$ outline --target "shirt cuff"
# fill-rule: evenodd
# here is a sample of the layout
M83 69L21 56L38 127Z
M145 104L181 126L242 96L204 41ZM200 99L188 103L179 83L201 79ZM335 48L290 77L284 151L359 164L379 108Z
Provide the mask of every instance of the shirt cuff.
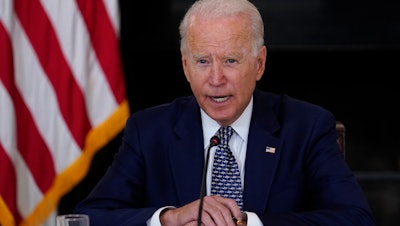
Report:
M259 218L258 215L252 212L247 212L246 210L247 216L247 225L252 226L263 226L263 224Z
M155 212L154 213L151 218L147 220L147 226L161 226L160 217L160 213L165 209L172 209L170 208L174 209L176 207L171 206L168 206L160 208Z

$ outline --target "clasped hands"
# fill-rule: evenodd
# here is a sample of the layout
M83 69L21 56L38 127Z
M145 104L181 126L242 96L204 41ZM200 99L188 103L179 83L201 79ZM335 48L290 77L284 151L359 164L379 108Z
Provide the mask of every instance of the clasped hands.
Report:
M240 210L235 200L215 195L213 196L205 196L203 202L202 221L202 225L209 226L239 226L237 225L246 226L246 220L245 214L243 214ZM160 221L163 226L197 226L197 222L199 206L200 200L199 199L179 208L168 208L162 211L160 215Z

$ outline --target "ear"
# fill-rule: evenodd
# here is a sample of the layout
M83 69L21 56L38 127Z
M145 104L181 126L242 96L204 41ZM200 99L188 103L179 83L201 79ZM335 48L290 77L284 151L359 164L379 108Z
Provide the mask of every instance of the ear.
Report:
M265 69L266 60L267 54L267 49L265 45L259 49L257 60L257 65L258 67L256 80L259 81L262 77L264 73Z

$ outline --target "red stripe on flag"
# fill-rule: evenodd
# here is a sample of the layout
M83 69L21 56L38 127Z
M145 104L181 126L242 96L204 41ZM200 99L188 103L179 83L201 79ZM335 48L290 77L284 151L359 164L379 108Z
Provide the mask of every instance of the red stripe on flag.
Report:
M16 119L17 143L17 147L29 168L38 186L43 193L49 188L55 176L55 171L52 157L49 150L37 129L35 123L14 82L13 55L11 48L11 42L8 37L1 36L0 43L5 44L4 48L0 53L0 59L1 65L0 78L9 94L13 100L14 104Z
M89 32L91 43L97 58L95 63L100 65L106 77L105 84L98 84L102 89L107 84L112 91L113 97L106 98L111 102L104 105L114 109L104 109L111 113L98 125L91 125L86 110L86 106L98 106L86 102L84 94L88 94L90 100L94 100L91 91L96 91L96 86L91 89L82 91L73 74L58 42L57 30L53 28L53 24L48 15L46 9L54 9L55 4L44 8L39 0L13 0L9 6L14 8L16 19L13 13L4 17L7 22L14 21L10 25L10 32L14 32L13 26L18 24L18 19L46 76L40 79L47 79L52 84L62 116L73 138L83 151L81 155L72 160L71 164L60 172L55 171L59 150L50 150L45 141L47 131L38 130L43 128L35 121L36 117L30 113L30 102L25 102L25 92L20 92L20 88L15 81L14 67L22 67L26 69L26 65L14 65L13 58L12 46L18 46L25 43L16 42L11 44L14 39L10 40L11 35L21 35L17 33L7 34L6 27L0 26L0 80L13 102L15 119L16 150L5 150L6 146L0 143L0 175L10 172L8 178L0 177L0 225L14 226L14 220L19 225L40 225L56 209L57 203L62 196L76 185L87 174L93 154L124 129L126 119L129 117L129 106L126 98L124 78L120 54L118 38L103 1L93 0L82 1L76 0ZM18 189L18 182L25 183L23 180L28 177L35 181L42 194L43 198L34 197L30 194L19 194ZM49 141L57 147L64 148L63 158L71 158L74 153L69 148L57 143L63 134L56 131L56 140ZM21 154L17 157L24 159L28 172L20 172L12 157L18 150ZM86 54L91 49L74 49L76 54ZM34 78L24 73L21 82L28 82ZM43 96L34 100L46 103L47 97ZM107 92L98 97L101 102L102 95L111 95ZM97 118L96 111L93 111L93 118ZM55 114L45 109L46 114ZM32 87L36 90L41 88L39 83L39 87ZM6 186L11 182L15 186ZM117 7L117 3L110 7ZM101 73L95 76L104 76ZM113 100L118 102L117 107ZM29 173L21 176L20 173ZM33 71L32 73L42 73Z
M15 10L28 37L31 42L41 64L55 90L61 112L72 135L79 146L83 149L86 136L91 127L86 111L85 99L64 57L55 32L44 9L39 1L35 0L27 1L19 0L15 0Z
M12 162L7 154L5 148L0 144L0 195L4 200L6 204L8 209L14 217L14 221L18 223L22 220L21 216L17 208L16 179L16 175L14 167ZM13 71L12 66L12 53L10 40L5 29L3 25L0 20L0 77L1 82L5 76Z
M126 98L124 78L123 79L122 63L120 54L118 38L110 20L103 1L91 0L77 0L77 3L83 17L88 30L93 47L110 86L118 103L120 103Z
M36 128L29 111L24 103L20 94L15 85L14 80L13 54L11 45L11 41L2 23L0 23L0 46L2 51L0 51L0 80L14 102L15 118L17 123L16 130L17 150L9 150L11 153L19 151L24 159L37 185L42 192L47 190L52 183L55 176L54 166L49 152ZM0 154L1 176L2 180L6 180L7 182L0 181L1 189L1 196L5 198L8 210L13 214L14 221L18 225L22 220L17 204L17 187L15 170L3 147L1 147Z
M24 103L19 93L17 95L15 91L15 95L13 96L16 112L17 134L17 146L20 152L27 164L36 182L42 193L45 193L50 187L56 175L53 160L49 150L42 138L28 109Z
M0 185L8 185L6 186L0 186L0 195L4 200L7 206L14 217L14 221L18 224L21 222L22 218L17 208L17 204L16 199L17 198L16 191L16 176L14 167L8 156L5 151L2 145L0 143L0 175L2 175L0 178Z

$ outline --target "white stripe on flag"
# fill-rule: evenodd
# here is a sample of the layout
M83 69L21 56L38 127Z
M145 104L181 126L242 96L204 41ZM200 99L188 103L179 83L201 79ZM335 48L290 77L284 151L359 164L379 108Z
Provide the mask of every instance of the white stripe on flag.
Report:
M89 118L92 125L97 125L107 118L118 105L109 87L104 74L97 60L90 41L85 24L78 8L74 1L64 1L44 0L42 3L47 12L56 32L63 52L72 70L74 76L85 96ZM81 50L85 50L83 55ZM102 96L100 101L98 96ZM72 16L74 19L70 20Z
M27 216L34 208L36 204L43 198L43 196L36 184L32 179L30 172L21 156L18 151L12 151L17 150L16 143L14 108L10 96L6 93L2 83L0 81L0 126L0 143L5 149L10 159L15 167L16 175L18 179L17 188L17 197L19 197L17 204L18 208L23 216Z
M110 17L111 22L117 35L119 35L120 29L120 25L119 27L120 22L119 9L118 1L114 0L104 0L104 3L108 13Z
M81 153L79 146L77 145L63 119L59 110L54 91L37 59L27 38L18 25L15 30L16 35L21 40L11 40L15 43L19 43L14 47L14 63L21 66L15 68L15 75L16 83L34 119L43 139L44 139L54 159L57 174L62 171L79 157Z
M129 115L129 108L126 97L121 65L114 65L121 59L118 55L118 40L112 37L119 37L119 9L118 1L110 0L92 0L81 2L79 6L85 10L86 15L82 15L77 1L69 1L39 0L35 1L10 0L0 2L0 46L2 50L0 58L5 61L0 63L6 67L0 68L0 154L6 158L1 161L8 166L12 165L12 169L0 166L0 174L7 175L11 184L0 184L0 226L31 225L54 225L58 200L86 175L91 160L96 151L108 142L124 128L126 119ZM108 33L102 33L107 39L97 39L103 37L98 26L93 27L94 36L88 33L86 22L106 21ZM68 86L63 89L60 85L60 81L69 81ZM96 55L104 52L114 54L109 57ZM73 109L75 101L80 101L79 108ZM92 43L91 36L96 38L97 45ZM100 10L92 15L88 10ZM38 21L31 23L33 14ZM50 26L44 29L49 19ZM108 18L98 18L99 14ZM110 58L117 61L107 62ZM103 3L107 13L101 7ZM49 48L50 44L57 49ZM16 190L10 191L9 186ZM115 32L110 37L109 32Z

